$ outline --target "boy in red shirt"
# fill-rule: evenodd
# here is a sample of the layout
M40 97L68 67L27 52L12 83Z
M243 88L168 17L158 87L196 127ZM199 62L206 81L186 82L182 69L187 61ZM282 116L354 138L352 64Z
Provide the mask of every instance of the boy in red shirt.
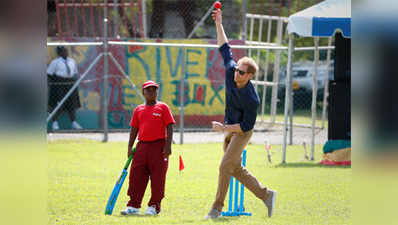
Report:
M150 215L156 215L160 212L161 206L161 200L163 199L165 190L165 182L168 165L168 158L171 153L171 147L173 132L173 125L175 122L170 109L167 104L157 101L158 89L158 84L153 81L147 81L142 85L143 94L146 100L145 104L140 105L135 108L130 124L131 128L128 149L128 158L132 153L132 148L138 133L138 142L136 146L136 151L133 158L130 171L129 178L128 196L130 196L130 200L127 204L127 208L120 213L123 215L138 215L149 178L151 179L151 198L148 203L148 207L145 214Z

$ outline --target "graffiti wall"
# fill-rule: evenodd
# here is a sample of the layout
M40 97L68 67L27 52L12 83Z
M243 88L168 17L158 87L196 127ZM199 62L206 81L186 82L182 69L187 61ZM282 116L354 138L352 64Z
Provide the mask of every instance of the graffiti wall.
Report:
M124 77L123 73L112 59L109 59L108 94L108 118L109 128L128 128L132 112L136 106L143 103L139 95L142 83L148 80L154 80L160 85L158 99L169 105L177 122L180 120L180 88L181 76L184 76L184 126L193 128L210 127L212 120L222 121L225 107L225 94L224 85L225 71L222 58L217 49L195 48L185 48L185 52L179 47L126 46L125 46L111 46L109 50L111 55L138 88L134 89L128 80ZM82 107L77 112L77 120L85 129L102 129L102 105L104 73L103 68L104 62L103 57L96 63L90 71L86 71L94 61L102 52L102 47L94 46L86 47L74 46L69 48L70 56L77 61L80 76L87 73L79 87L80 98ZM175 43L183 43L216 44L214 40L163 40L160 42ZM59 121L64 129L70 128L68 116L63 115ZM56 57L55 47L48 47L48 63ZM244 50L233 50L233 56L236 60L244 55ZM242 41L231 41L232 44L242 44ZM73 39L72 41L88 41L83 39Z

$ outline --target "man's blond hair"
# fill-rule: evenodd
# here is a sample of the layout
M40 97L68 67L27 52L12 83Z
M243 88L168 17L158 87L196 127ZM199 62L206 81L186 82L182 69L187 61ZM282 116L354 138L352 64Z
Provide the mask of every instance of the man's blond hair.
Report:
M242 57L242 58L238 60L238 64L243 65L247 65L247 71L245 72L255 74L258 70L258 66L256 62L254 61L255 60L249 57L246 56Z

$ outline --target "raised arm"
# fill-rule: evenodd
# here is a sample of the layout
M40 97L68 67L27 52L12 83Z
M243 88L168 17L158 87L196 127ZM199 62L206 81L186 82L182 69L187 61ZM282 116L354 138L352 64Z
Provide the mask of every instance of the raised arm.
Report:
M223 28L222 21L222 11L219 9L215 10L212 13L213 20L215 21L217 33L217 43L220 47L224 44L228 42L228 40Z

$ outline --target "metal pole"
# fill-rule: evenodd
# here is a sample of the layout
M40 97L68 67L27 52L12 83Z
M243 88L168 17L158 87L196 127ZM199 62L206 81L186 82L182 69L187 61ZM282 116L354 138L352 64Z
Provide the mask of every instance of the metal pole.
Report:
M264 81L267 81L267 78L269 66L269 56L270 50L267 50L266 55L265 63L264 74ZM265 121L264 114L265 114L265 110L266 94L267 88L265 84L263 87L263 96L262 107L261 114L264 121ZM272 20L268 20L267 40L266 42L268 43L270 42L271 32Z
M293 83L293 79L290 79L290 83L289 87L290 91L289 99L290 97L289 108L290 125L289 134L289 145L293 145L293 119L294 101Z
M180 144L184 144L183 143L184 137L183 139L184 131L184 92L185 86L184 88L185 78L185 49L183 46L182 48L183 54L182 52L183 58L181 75L180 84Z
M265 115L264 117L265 111L266 97L267 85L263 85L262 103L261 106L262 107L261 112L261 121L265 121ZM267 57L265 59L266 63L265 61L264 76L264 81L267 82L268 63L268 56L269 50L267 50Z
M203 23L213 10L214 8L212 4L211 6L206 13L201 19L195 26L188 36L187 39L190 39L196 31L201 24Z
M114 37L117 37L118 33L118 15L117 10L118 12L117 4L117 0L113 0L114 5L113 9L114 17L113 25L114 29Z
M329 72L331 53L331 49L328 49L327 52L326 72L325 84L324 89L323 103L322 116L322 128L323 130L324 126L326 118L327 101L327 100L329 93ZM330 46L332 42L332 37L328 38L328 46Z
M264 19L260 19L259 29L258 42L261 42L262 36L263 20ZM260 50L257 50L257 58L256 62L258 66L259 64L261 55L260 57ZM257 72L255 78L255 80L258 80L259 72ZM255 84L255 90L257 91L257 86L259 85Z
M252 41L253 41L253 37L254 23L254 17L251 17L250 20L250 29L249 40ZM248 54L250 58L252 55L252 51L253 50L249 49L249 53Z
M104 10L104 24L103 22L104 30L104 37L104 46L103 44L104 52L104 73L103 94L103 127L104 131L103 138L102 142L107 142L108 140L108 122L107 115L108 113L107 94L108 78L107 80L108 72L108 68L109 64L108 59L108 15L107 0L104 0L104 5L105 3Z
M288 59L287 70L285 93L285 100L284 117L283 138L282 152L283 151L282 163L286 163L286 150L287 134L288 110L290 98L289 99L289 95L290 87L289 89L290 84L292 69L293 60L294 42L293 44L294 39L293 35L289 35Z
M58 104L48 117L47 119L47 123L50 121L60 108L65 102L72 93L78 86L85 77L93 67L99 60L103 55L103 53L99 54L90 65L88 68L80 77L74 84L67 94L64 97Z
M277 103L278 91L277 93L278 86L274 85L272 89L272 93L271 110L271 122L275 122ZM273 82L276 83L279 81L280 60L281 51L280 50L276 50L274 54L275 55L274 66ZM279 19L281 20L278 20L277 29L277 36L278 40L277 44L280 45L282 44L283 24L283 20Z
M142 14L143 30L144 34L144 38L147 38L147 20L146 15L147 17L146 12L146 0L141 0Z
M247 10L247 5L246 0L242 0L242 25L241 38L244 42L244 43L246 42L247 26L247 20L246 16Z
M289 117L290 121L289 126L290 124L289 133L289 145L293 145L293 110L294 102L293 84L293 79L290 79L289 90L290 93L289 98L290 98L289 105Z
M140 97L143 102L144 103L145 103L145 99L141 92L140 91L136 86L131 80L127 73L124 71L122 67L117 61L111 53L109 53L110 59L114 62L116 66L123 75L128 81L133 88L136 92L139 97Z
M314 60L315 60L314 65L313 87L312 104L312 128L311 147L311 160L314 160L315 137L315 127L316 113L316 109L317 89L317 77L318 73L319 53L319 48L318 50L319 42L319 37L315 37L314 41L315 43L315 50L314 55L315 53Z
M179 47L200 48L213 48L217 49L220 47L216 44L195 44L183 43L185 44L177 43L163 43L155 42L157 43L151 42L145 42L123 41L109 41L108 43L109 45L130 46L156 46L161 47L159 46L166 47L164 46L172 47L176 47L181 48ZM278 50L288 50L288 47L283 46L279 45L230 45L231 49L257 49ZM97 43L95 42L89 42L92 43Z

